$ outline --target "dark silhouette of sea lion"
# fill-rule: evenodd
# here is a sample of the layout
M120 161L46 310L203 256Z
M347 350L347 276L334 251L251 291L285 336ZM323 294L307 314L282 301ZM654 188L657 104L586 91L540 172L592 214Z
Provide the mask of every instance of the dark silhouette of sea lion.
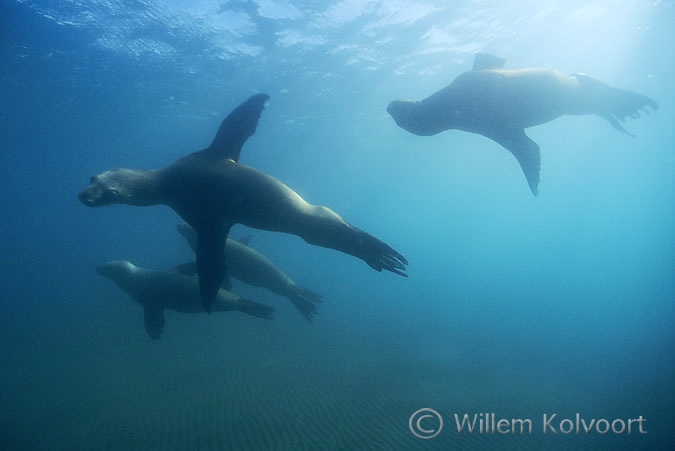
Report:
M165 321L163 311L167 309L185 313L206 313L206 309L202 303L197 279L180 274L175 271L166 272L142 268L124 260L109 262L96 268L97 273L110 279L144 308L144 325L149 336L154 339L158 339L163 332ZM230 311L237 310L261 318L270 320L274 318L274 308L241 298L233 293L220 288L217 292L211 307L212 311Z
M386 109L399 126L413 134L425 136L434 135L446 130L455 129L483 135L508 149L518 160L533 194L537 196L540 170L540 157L539 146L526 135L524 129L548 122L562 115L596 114L605 119L617 130L625 134L629 134L618 121L624 121L626 115L636 119L643 112L649 112L648 107L655 111L659 106L655 101L643 95L626 90L613 88L597 80L582 74L567 75L553 70L538 68L508 70L501 68L506 60L487 54L477 54L472 71L462 73L448 86L420 101L392 101Z
M289 299L298 311L307 319L311 321L317 311L316 303L323 301L321 295L298 285L286 274L275 266L265 255L251 248L240 240L227 238L225 245L225 256L228 265L226 279L223 286L229 290L229 276L252 286L262 287ZM196 249L197 236L194 230L186 223L177 225L177 230L186 240L193 251ZM184 267L188 274L193 274L196 268Z
M238 223L255 228L298 235L308 243L341 251L361 259L377 271L386 270L404 276L407 260L391 247L367 233L351 225L327 207L311 205L285 184L265 173L238 163L241 147L255 131L265 103L270 98L265 94L258 94L250 98L230 113L223 122L210 146L181 158L166 168L155 170L114 169L92 177L91 184L78 195L81 202L91 207L120 203L138 206L165 204L175 211L197 232L196 260L202 300L208 312L226 273L225 242L231 226Z

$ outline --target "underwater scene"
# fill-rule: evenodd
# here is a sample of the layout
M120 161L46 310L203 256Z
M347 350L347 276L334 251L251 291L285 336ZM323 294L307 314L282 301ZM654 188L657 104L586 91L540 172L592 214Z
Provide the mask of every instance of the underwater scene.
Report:
M431 0L0 0L0 358L0 450L675 450L674 320L675 3L665 0L439 1Z

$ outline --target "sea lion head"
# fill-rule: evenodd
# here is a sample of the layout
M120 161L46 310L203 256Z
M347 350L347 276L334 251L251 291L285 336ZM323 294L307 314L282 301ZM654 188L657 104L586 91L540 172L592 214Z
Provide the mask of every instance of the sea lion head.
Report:
M116 169L107 171L95 176L90 179L90 185L79 193L78 198L85 206L94 207L119 203L121 204L142 205L148 205L148 193L152 185L151 178L148 171L141 171L129 169Z
M387 111L394 120L398 126L416 135L419 128L416 111L417 102L402 100L395 100L390 103L387 108Z
M120 279L125 278L135 270L138 268L130 262L125 260L117 260L108 262L103 265L96 267L96 272L100 275L106 277L110 279L119 281Z
M444 129L439 123L439 119L433 110L429 110L428 105L424 105L418 101L396 100L388 104L387 111L394 120L398 126L411 133L421 136L429 136L438 133Z

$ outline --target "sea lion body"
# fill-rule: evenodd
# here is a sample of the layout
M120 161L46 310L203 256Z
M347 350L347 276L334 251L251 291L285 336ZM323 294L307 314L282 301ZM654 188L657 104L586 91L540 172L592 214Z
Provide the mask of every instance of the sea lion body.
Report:
M418 118L416 123L407 123L401 118L401 127L418 135L430 136L451 129L455 129L484 135L491 134L497 124L506 124L510 127L527 128L545 123L565 114L589 114L585 112L571 113L571 105L575 103L575 92L578 82L576 78L557 72L544 69L531 69L509 70L500 69L466 72L457 77L451 85L414 104ZM454 108L450 114L445 113L449 107ZM396 106L390 106L391 111L395 110Z
M110 279L144 308L146 330L153 339L158 339L163 330L164 322L163 310L171 310L183 313L207 313L205 307L201 301L201 296L197 279L174 272L160 271L139 267L127 261L121 260L109 262L96 268L98 274ZM211 307L212 311L220 312L238 310L251 315L271 320L274 314L274 309L252 301L244 300L235 294L220 288Z
M452 129L480 134L495 141L511 152L519 162L534 195L538 194L540 163L539 146L525 135L524 129L545 123L564 115L596 114L609 121L616 130L628 134L620 123L627 116L638 118L641 112L658 109L658 104L648 97L629 91L610 87L604 83L582 74L567 75L554 70L539 68L530 68L509 70L501 68L504 60L490 55L478 54L473 70L460 75L448 86L420 101L408 101L398 100L390 103L387 110L400 127L414 134L428 136Z

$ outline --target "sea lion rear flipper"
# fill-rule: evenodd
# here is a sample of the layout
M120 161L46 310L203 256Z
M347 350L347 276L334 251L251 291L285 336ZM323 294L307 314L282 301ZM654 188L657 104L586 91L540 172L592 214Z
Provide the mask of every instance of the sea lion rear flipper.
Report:
M292 287L293 295L305 299L310 302L315 304L323 302L323 296L320 294L296 284L293 284Z
M237 310L259 318L270 320L274 320L275 309L271 307L252 301L244 299L240 299L237 303Z
M594 113L608 121L614 129L622 133L630 136L634 136L625 129L619 122L623 122L627 116L636 119L643 113L647 114L658 109L658 103L651 98L635 92L623 89L613 88L598 80L583 74L571 74L579 83L580 91L585 99L592 101L595 109Z
M407 268L408 262L404 256L390 246L364 231L352 226L350 226L354 234L353 242L357 244L357 249L351 252L347 252L364 260L369 266L377 271L386 270L404 277L408 277L405 272Z
M474 59L474 63L472 69L474 71L486 70L493 69L501 69L506 61L505 59L490 54L484 53L476 53Z
M317 314L318 310L316 304L322 302L322 297L321 295L310 290L297 285L293 283L290 287L290 291L287 296L294 306L308 321L312 321L313 317Z
M144 323L146 331L151 338L155 340L159 339L163 331L165 323L165 319L163 313L163 309L155 307L150 307L146 306L144 309Z
M623 134L632 137L636 137L623 127L611 113L599 113L598 116L608 121L613 128Z
M526 178L532 192L536 197L538 194L538 184L540 180L540 155L539 146L526 135L523 129L514 129L512 133L508 135L503 135L499 138L489 137L507 149L515 156L519 163Z
M209 147L203 151L210 153L217 160L230 159L234 161L239 161L241 148L246 140L254 134L261 114L264 108L265 104L269 99L268 94L256 94L237 107L223 120L213 141Z
M215 300L218 290L226 275L225 248L225 241L228 233L211 233L197 231L196 259L201 299L206 311L211 314L211 305Z

